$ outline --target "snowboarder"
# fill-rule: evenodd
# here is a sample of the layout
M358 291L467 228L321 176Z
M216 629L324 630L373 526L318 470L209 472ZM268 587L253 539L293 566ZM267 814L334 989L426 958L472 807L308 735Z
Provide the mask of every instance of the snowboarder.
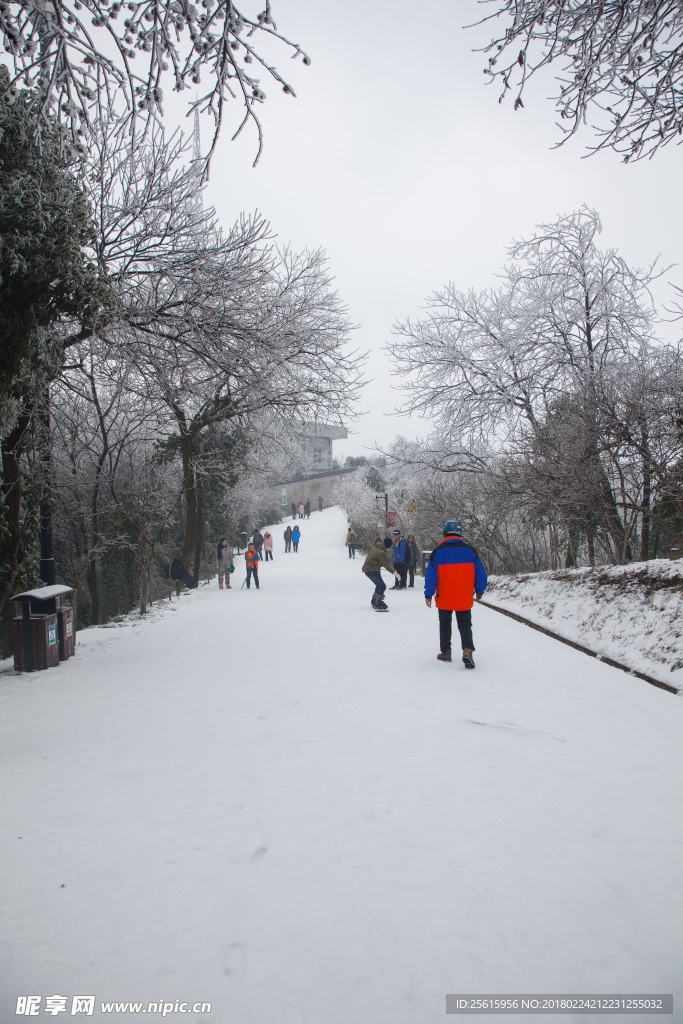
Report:
M253 543L256 550L260 556L263 544L263 536L257 528L253 536Z
M284 531L285 549L285 553L291 552L292 536L292 528L288 525Z
M264 561L273 560L273 537L267 530L263 536L263 541Z
M407 536L406 561L406 566L409 577L408 587L413 589L416 568L418 564L419 554L418 548L413 534Z
M375 591L371 600L371 606L378 611L388 611L387 605L384 601L384 594L386 590L386 585L381 575L381 568L394 575L394 568L389 558L388 551L381 539L377 538L374 544L368 553L363 565L362 570L375 587Z
M218 572L219 589L224 589L224 583L226 589L231 589L230 576L234 570L233 553L233 549L228 543L227 538L223 537L218 543L216 551L216 560Z
M393 560L395 572L398 572L398 581L392 589L399 590L406 589L406 584L407 572L406 565L407 541L401 535L400 530L396 529L393 533Z
M431 607L432 598L436 593L436 605L439 611L440 649L437 659L446 662L451 662L452 615L454 610L462 645L462 659L466 669L474 669L471 609L475 595L479 601L487 587L487 574L475 550L463 541L461 524L455 520L450 520L444 524L444 538L431 554L426 570L424 594L427 607Z
M357 540L355 533L352 528L350 523L348 529L345 542L348 548L349 558L355 558L355 547Z
M297 524L292 532L292 540L293 548L294 552L298 552L298 545L300 540L301 532Z
M311 505L310 499L307 499L307 500L304 506L304 514L307 519L310 519Z
M322 496L319 495L318 499L319 511L322 512L323 508L323 500Z
M245 558L247 570L246 583L247 589L250 589L250 584L252 576L254 578L256 589L259 589L258 562L261 561L260 555L255 546L254 543L250 543L245 554Z

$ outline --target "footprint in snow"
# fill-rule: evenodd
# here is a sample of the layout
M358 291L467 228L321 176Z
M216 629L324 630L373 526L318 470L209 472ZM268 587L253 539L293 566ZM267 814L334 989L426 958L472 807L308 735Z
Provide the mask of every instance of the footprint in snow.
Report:
M262 846L256 851L250 859L250 863L256 863L262 860L265 855L268 851L268 847Z

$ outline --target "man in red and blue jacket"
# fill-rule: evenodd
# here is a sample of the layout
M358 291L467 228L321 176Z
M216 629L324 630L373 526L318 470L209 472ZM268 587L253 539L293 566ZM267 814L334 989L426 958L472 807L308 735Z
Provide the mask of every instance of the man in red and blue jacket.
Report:
M455 610L463 651L463 662L468 669L474 669L471 611L474 599L480 600L487 586L487 574L475 550L461 539L461 524L453 519L444 524L444 538L431 554L426 570L424 594L427 606L431 607L432 597L436 594L436 605L439 611L440 639L440 652L437 656L438 660L451 662L452 615Z

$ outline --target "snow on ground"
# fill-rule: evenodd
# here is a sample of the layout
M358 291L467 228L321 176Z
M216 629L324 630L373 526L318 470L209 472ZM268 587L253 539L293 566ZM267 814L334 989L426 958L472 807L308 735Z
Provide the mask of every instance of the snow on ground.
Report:
M589 568L490 578L487 596L491 603L518 613L534 622L583 645L597 653L611 658L679 689L683 689L683 562L660 559L621 566Z
M421 1024L445 1017L445 993L674 993L674 1021L683 1021L680 737L683 702L485 608L474 608L477 670L437 662L437 618L418 589L389 594L390 613L376 614L368 606L372 588L344 549L345 520L331 508L303 523L300 553L284 555L279 527L274 562L261 566L261 591L203 587L145 623L87 630L72 661L35 676L2 675L2 1021L14 1020L18 995L96 995L95 1019L132 1019L132 1013L101 1013L103 1001L210 1001L212 1011L169 1018L225 1024Z

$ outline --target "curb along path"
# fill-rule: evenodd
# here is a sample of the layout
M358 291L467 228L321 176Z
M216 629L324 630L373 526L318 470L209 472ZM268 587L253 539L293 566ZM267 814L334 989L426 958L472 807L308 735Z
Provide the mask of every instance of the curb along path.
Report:
M677 688L662 682L648 675L627 666L604 655L599 654L580 644L567 638L516 613L490 603L482 599L479 603L484 606L505 615L573 648L610 666L616 668L645 681L654 686L675 694L680 693Z

